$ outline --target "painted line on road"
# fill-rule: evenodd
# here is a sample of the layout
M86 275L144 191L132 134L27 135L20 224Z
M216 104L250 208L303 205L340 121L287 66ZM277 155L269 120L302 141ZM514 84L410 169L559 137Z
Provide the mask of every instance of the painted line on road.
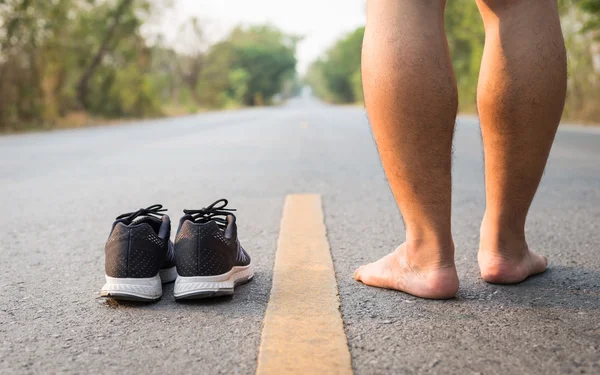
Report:
M286 374L352 374L351 359L340 310L337 286L324 220L321 197L315 194L296 194L287 196L284 205L273 276L273 283L265 316L258 358L257 375Z

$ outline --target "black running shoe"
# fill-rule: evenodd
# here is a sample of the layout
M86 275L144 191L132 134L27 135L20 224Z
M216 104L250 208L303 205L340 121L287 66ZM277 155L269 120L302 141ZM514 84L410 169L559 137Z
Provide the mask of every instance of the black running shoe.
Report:
M184 210L185 215L181 218L175 242L175 256L178 276L174 288L175 299L194 299L233 294L235 286L249 281L254 275L250 257L240 244L237 234L236 217L230 212L236 210L225 208L229 202L225 199L220 199L209 206L199 210Z
M154 205L147 208L117 216L105 247L105 262L106 282L101 291L101 295L117 299L143 301L157 301L162 295L162 284L175 280L177 275L174 259L173 244L170 240L170 218L162 213L167 209L162 209L162 205Z

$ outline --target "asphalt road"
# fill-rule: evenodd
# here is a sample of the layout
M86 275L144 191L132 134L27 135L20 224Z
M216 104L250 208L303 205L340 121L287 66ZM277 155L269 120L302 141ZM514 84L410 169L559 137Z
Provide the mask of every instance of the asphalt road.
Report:
M323 196L325 218L341 300L341 309L355 374L423 373L508 374L600 373L600 131L568 127L559 132L541 188L534 202L528 224L529 244L550 259L550 270L517 286L490 286L480 280L476 263L479 224L484 210L482 151L476 118L460 118L455 143L453 225L461 287L457 298L449 301L423 301L398 292L369 288L352 280L354 267L392 251L403 239L402 223L383 174L363 108L331 107L308 99L293 101L282 107L206 114L123 125L0 137L0 195L2 199L0 227L0 373L43 373L254 374L264 312L268 301L281 212L285 196L291 193L317 193ZM235 297L201 302L175 303L171 285L165 286L163 299L155 304L111 304L98 297L104 280L103 247L115 215L161 202L176 222L183 208L200 208L223 196L237 209L241 239L256 264L256 280L237 288ZM297 303L298 314L302 314L302 300Z

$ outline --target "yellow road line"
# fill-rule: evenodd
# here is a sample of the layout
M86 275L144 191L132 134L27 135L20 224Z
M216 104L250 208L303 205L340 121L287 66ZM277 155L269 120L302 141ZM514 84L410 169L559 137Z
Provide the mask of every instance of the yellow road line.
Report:
M273 284L265 316L258 359L257 375L283 374L352 374L351 359L340 313L336 281L323 217L321 196L312 194L288 195L284 205L273 277Z

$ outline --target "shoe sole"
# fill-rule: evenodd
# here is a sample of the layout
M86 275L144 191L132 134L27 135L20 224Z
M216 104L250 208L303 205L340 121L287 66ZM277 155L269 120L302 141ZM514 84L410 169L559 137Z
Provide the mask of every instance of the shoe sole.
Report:
M220 275L208 276L195 276L191 277L177 276L174 287L174 293L175 299L199 299L230 295L234 294L234 290L235 286L243 284L251 280L254 275L252 264L241 267L233 267L231 271Z
M174 281L177 277L176 267L172 267L165 269L161 269L156 276L149 278L115 278L106 276L106 282L102 288L100 295L104 297L109 297L120 300L147 302L151 302L159 300L162 295L162 283L166 283Z

